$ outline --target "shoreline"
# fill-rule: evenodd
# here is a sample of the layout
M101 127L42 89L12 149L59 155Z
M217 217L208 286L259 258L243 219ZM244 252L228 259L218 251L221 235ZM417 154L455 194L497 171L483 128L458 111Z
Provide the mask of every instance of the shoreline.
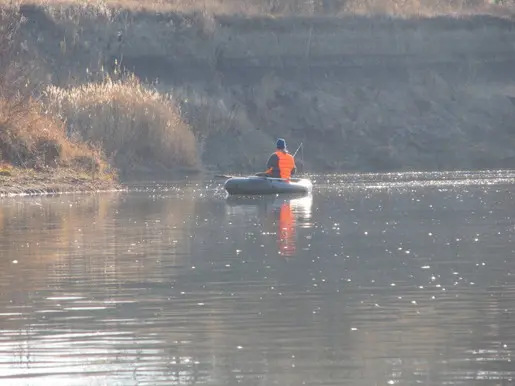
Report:
M83 194L89 194L115 192L127 192L131 184L144 182L149 183L154 183L158 181L168 181L203 176L211 173L195 168L177 168L166 173L159 172L147 174L136 173L129 173L123 177L119 176L108 178L94 178L90 175L69 169L48 169L40 171L32 169L12 168L8 170L0 168L0 199L18 197L38 197L56 195Z
M60 195L65 194L75 194L123 191L124 187L117 179L99 178L94 178L85 174L81 174L72 170L52 169L41 171L37 171L33 169L20 169L14 168L8 171L3 171L0 175L0 198L35 196Z
M59 188L55 189L26 189L21 191L15 192L10 192L0 191L0 200L4 199L20 197L38 197L53 196L62 195L89 194L122 192L127 190L126 188L116 189L106 189L84 190L62 190Z

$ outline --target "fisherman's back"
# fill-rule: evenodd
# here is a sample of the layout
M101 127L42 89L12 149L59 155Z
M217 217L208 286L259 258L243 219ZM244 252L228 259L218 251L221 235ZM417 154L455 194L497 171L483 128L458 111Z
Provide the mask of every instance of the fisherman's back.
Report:
M276 150L270 157L267 163L267 174L271 177L289 179L295 172L296 167L294 157L290 154L282 150Z

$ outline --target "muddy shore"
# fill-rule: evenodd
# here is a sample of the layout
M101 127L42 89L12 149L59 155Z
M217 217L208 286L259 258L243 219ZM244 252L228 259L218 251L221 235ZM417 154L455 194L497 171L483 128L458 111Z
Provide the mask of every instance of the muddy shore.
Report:
M108 180L96 179L86 176L80 176L74 171L67 170L37 171L30 169L12 169L10 173L4 172L0 175L0 197L43 195L77 193L90 193L123 190L123 185L113 180Z

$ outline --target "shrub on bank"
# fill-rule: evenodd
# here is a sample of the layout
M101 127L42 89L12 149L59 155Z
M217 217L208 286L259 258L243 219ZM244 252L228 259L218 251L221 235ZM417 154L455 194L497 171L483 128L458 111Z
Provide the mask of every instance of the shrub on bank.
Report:
M75 141L67 137L64 124L58 119L51 115L44 112L40 104L30 99L18 101L14 100L0 99L0 157L1 163L7 163L18 167L39 169L63 167L70 168L90 174L97 177L102 175L107 176L107 166L101 151L87 144ZM110 174L111 179L115 174Z
M92 178L112 179L116 177L114 172L110 171L100 150L85 143L73 140L67 137L64 123L54 115L45 111L42 105L30 97L33 90L28 87L30 76L29 66L20 55L20 42L18 33L23 21L18 8L13 6L0 9L0 175L10 176L13 167L41 170L50 170L58 168L67 168L78 176L85 174Z
M182 120L180 112L173 101L157 92L148 89L132 74L117 80L108 77L99 82L88 83L77 87L67 88L49 87L46 92L48 107L67 122L68 134L99 144L118 168L129 173L132 168L143 166L152 168L169 169L179 167L197 167L196 141L190 126Z

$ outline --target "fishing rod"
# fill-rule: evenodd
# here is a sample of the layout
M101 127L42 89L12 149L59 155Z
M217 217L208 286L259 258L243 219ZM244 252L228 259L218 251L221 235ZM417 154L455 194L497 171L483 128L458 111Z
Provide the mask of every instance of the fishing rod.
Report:
M295 157L297 153L303 145L303 143L302 141L295 152L294 151L293 157Z
M301 148L303 149L303 143L302 141L296 150L293 155L293 157L295 157L297 153ZM301 163L303 171L304 173L304 164L303 151L301 153Z

